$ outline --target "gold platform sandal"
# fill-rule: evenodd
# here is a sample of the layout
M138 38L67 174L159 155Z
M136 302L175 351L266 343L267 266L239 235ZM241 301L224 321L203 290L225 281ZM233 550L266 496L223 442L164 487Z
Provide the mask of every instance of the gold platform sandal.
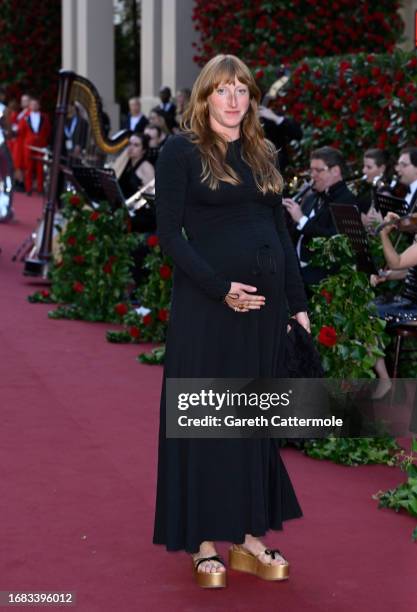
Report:
M191 557L194 572L194 576L198 585L204 588L222 588L226 587L226 571L218 572L212 572L198 571L198 568L201 563L207 561L216 561L220 563L225 567L225 563L219 555L216 555L208 557L202 557L195 560Z
M277 549L266 549L261 553L254 555L244 548L234 544L229 551L229 563L231 569L248 573L255 575L260 578L271 581L279 581L289 579L289 564L287 560L283 563L276 565L269 565L261 562L258 557L262 554L270 555L273 560L277 554L282 557L281 552Z

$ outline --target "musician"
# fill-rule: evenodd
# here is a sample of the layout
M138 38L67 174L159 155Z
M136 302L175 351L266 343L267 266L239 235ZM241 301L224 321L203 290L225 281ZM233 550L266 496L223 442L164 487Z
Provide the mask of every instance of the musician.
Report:
M330 203L356 204L357 200L353 193L349 190L343 178L346 174L346 164L340 151L327 145L312 152L310 159L310 173L313 183L313 192L305 198L301 206L290 198L284 198L283 203L294 223L294 230L293 234L299 259L304 282L307 286L318 283L328 275L328 271L320 267L314 267L309 264L311 254L308 248L309 242L315 237L331 237L337 233L330 211Z
M128 146L115 161L113 167L121 189L125 198L127 199L139 190L143 186L150 182L154 178L155 174L154 168L147 158L149 146L149 137L144 134L134 134L130 137Z
M416 204L417 198L417 147L407 147L402 149L396 167L400 182L408 188L404 198L408 205L408 211L410 212Z
M154 167L147 159L147 155L149 144L149 137L144 134L134 134L130 137L128 146L116 160L113 166L121 189L125 198L128 199L144 186L154 179L155 175ZM147 233L156 231L155 211L146 207L142 207L131 220L132 226L132 230L139 233ZM134 261L134 265L132 269L132 273L136 286L140 284L147 272L143 269L143 262L150 249L145 245L141 244L132 251L132 257ZM154 191L154 188L147 190L150 192Z
M362 170L367 185L367 189L362 194L358 195L358 203L361 214L363 224L366 226L374 222L382 222L382 215L375 210L375 191L388 190L392 177L392 172L389 152L385 150L376 148L372 148L365 151L363 158L363 166Z
M122 122L121 129L126 129L138 134L143 133L145 129L149 122L146 116L142 113L141 108L141 102L139 97L131 97L128 102L129 108L129 112L125 120Z
M42 148L48 145L51 132L51 125L47 114L41 111L39 99L32 97L29 104L29 112L19 123L18 128L23 137L25 166L25 189L27 194L31 196L32 188L33 175L36 174L37 182L37 189L39 193L43 193L43 161L33 158L41 155L30 148L33 146Z
M155 107L150 111L149 116L149 125L155 125L159 127L161 132L160 141L161 142L168 136L172 133L170 128L168 125L169 119L165 112L158 107Z
M265 138L273 142L278 152L278 160L281 173L289 165L289 152L288 150L290 141L295 140L301 140L303 135L302 129L298 122L293 119L277 114L265 105L261 105L258 110L258 115L265 134ZM269 99L265 95L264 102Z
M157 125L150 123L145 129L145 133L149 138L149 146L148 153L147 157L150 162L155 166L158 156L163 147L166 142L167 138L166 134L162 132L161 128Z
M404 280L404 288L401 294L388 301L380 297L375 300L375 304L379 316L387 321L388 326L392 327L413 321L417 321L417 242L415 237L413 244L407 248L399 255L388 236L395 225L387 225L380 233L384 255L389 269L384 271L379 276L371 275L370 283L374 287L388 280ZM386 366L384 358L379 358L375 366L379 379L378 386L372 399L380 399L388 393L392 385ZM389 212L383 221L390 221L400 219L396 213Z

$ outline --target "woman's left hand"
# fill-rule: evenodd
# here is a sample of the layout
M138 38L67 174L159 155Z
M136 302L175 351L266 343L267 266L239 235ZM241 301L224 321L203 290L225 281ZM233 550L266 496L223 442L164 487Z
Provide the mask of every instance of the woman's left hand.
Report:
M299 312L295 314L292 318L295 318L300 325L310 334L311 334L311 328L309 318L307 312Z

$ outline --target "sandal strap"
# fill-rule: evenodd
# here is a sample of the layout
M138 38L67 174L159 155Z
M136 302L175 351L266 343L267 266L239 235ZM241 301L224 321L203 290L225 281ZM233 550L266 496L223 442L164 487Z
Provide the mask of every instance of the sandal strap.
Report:
M265 548L264 553L259 553L261 554L270 555L273 560L275 560L277 554L283 558L285 560L280 550L278 549L266 549Z
M221 557L218 555L213 555L215 556L205 557L199 558L195 563L195 569L197 570L200 564L206 561L216 561L220 563L224 566L225 566L225 564Z

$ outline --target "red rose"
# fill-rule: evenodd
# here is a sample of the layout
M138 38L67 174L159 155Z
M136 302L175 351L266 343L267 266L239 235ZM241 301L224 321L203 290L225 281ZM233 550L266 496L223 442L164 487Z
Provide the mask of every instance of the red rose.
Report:
M143 316L143 323L146 327L147 326L151 324L153 320L151 314L147 314Z
M133 339L137 339L140 335L140 329L138 328L139 327L133 326L129 328L129 333L130 335Z
M150 247L154 247L158 245L159 244L159 240L157 235L152 235L148 237L147 241L147 245Z
M328 304L332 301L333 297L333 294L325 289L321 289L320 293L325 299Z
M170 267L167 265L162 265L159 270L160 276L162 279L166 280L170 279L172 275L172 271Z
M115 312L120 316L123 316L127 314L128 312L128 307L127 305L123 303L118 303L114 308Z
M78 195L74 194L69 197L69 203L74 206L79 206L81 203L81 199Z
M359 105L357 101L354 100L351 104L351 112L353 113L357 113L359 109Z
M351 67L351 63L345 60L342 60L340 63L339 67L340 71L344 72L345 71Z
M100 213L96 211L95 211L91 213L90 218L91 221L95 221L99 219L100 215Z
M81 282L77 281L75 281L72 286L73 290L74 291L78 293L82 293L84 290L84 286Z
M81 265L82 264L85 262L85 257L82 255L75 255L73 258L74 263Z
M411 123L416 123L417 121L417 111L416 113L415 111L411 113L409 119Z
M108 261L102 268L102 269L105 273L110 274L112 273L112 266Z
M163 322L165 322L169 319L168 318L169 313L167 309L160 309L158 312L158 319Z
M40 292L42 297L45 298L49 298L50 294L49 290L41 290L41 292Z
M69 236L67 240L67 244L71 246L75 246L77 242L77 240L75 236Z
M319 333L318 337L318 341L323 345L329 347L334 346L337 342L337 334L335 328L332 326L322 326Z
M92 242L96 240L96 236L93 234L88 234L87 237L87 241Z
M255 79L258 80L263 78L264 76L264 71L261 69L260 69L255 72Z

